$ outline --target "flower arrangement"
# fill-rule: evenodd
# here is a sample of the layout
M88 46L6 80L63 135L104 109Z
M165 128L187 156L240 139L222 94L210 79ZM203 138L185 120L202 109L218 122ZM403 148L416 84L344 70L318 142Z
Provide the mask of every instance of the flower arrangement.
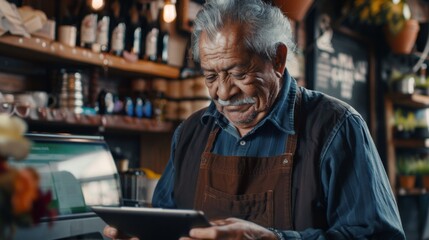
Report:
M39 188L39 177L37 173L34 169L28 167L24 168L14 168L8 164L8 159L11 158L16 161L24 159L27 155L29 151L31 143L23 135L26 131L27 127L25 123L22 119L4 114L0 114L0 210L1 214L0 219L0 239L11 239L16 227L29 227L38 223L41 217L47 216L52 218L55 214L54 210L50 207L51 197L51 192L43 193Z
M349 0L344 9L344 14L365 24L377 26L387 25L388 29L394 34L396 34L401 31L405 24L405 22L411 18L411 12L409 7L405 0Z

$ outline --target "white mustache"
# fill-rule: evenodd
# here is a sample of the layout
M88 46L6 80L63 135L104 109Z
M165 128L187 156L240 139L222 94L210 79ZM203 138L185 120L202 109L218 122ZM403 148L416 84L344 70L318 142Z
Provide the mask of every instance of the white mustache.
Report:
M251 104L255 103L255 100L251 97L246 97L248 98L241 99L237 99L233 101L229 100L224 101L224 100L219 99L215 100L222 106L236 106L246 104Z

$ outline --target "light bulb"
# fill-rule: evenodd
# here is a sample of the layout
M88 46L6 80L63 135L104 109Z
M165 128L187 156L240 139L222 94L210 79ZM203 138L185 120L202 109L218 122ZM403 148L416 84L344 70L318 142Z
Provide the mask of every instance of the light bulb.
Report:
M90 5L92 9L96 11L101 9L104 5L104 0L91 0L91 4Z
M174 4L170 2L171 3L167 3L164 5L163 14L163 18L166 23L168 23L173 22L177 15L175 6Z
M403 10L403 15L405 20L407 20L411 19L411 12L410 8L408 4L404 3Z

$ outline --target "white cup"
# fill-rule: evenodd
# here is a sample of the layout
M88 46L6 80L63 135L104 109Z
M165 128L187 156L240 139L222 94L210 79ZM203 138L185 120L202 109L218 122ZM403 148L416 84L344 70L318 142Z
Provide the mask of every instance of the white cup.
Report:
M35 103L36 107L40 108L51 107L55 105L56 104L56 100L55 97L48 93L43 91L31 91L33 92L27 92L32 96ZM48 106L49 101L51 101L51 102Z
M13 113L14 113L20 117L28 117L31 113L35 113L36 106L36 102L34 100L32 95L28 93L20 93L14 95L14 100L13 105L14 103L14 108ZM30 116L33 117L35 116Z
M59 31L58 40L59 42L69 46L71 47L75 47L76 45L77 32L77 28L75 26L69 25L63 25L59 27Z
M37 107L36 103L33 97L30 93L21 93L19 94L15 94L14 99L14 101L15 105L19 105L26 106L32 108L33 108Z

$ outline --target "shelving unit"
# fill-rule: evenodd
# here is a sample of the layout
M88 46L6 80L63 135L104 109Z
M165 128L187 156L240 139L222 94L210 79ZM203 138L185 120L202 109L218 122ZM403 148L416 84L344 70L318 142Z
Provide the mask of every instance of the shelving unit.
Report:
M385 96L385 114L386 124L387 158L387 170L392 189L400 196L413 195L419 195L428 193L426 189L414 189L405 191L404 189L397 188L396 180L397 176L397 172L396 168L397 164L396 159L396 148L408 149L429 148L429 139L412 139L414 138L405 139L395 138L394 133L394 107L397 106L408 107L417 109L422 108L429 108L429 96L414 94L408 94L392 93Z
M162 64L146 61L128 62L123 58L104 53L95 53L87 49L77 47L73 48L62 44L61 43L40 38L27 38L10 35L0 36L0 53L18 59L26 59L32 61L51 63L56 63L60 62L64 64L92 66L106 68L119 74L132 74L161 77L173 79L179 77L180 72L178 68ZM90 116L78 115L70 113L65 113L70 116L59 119L55 119L44 117L27 118L26 120L30 123L51 125L50 124L62 125L101 127L107 131L114 130L119 130L145 132L167 132L172 131L172 124L167 122L160 122L155 120L134 118L122 116L99 116L101 115Z
M131 162L138 162L139 166L149 168L159 173L163 171L168 159L170 142L175 123L155 120L156 119L141 119L132 117L113 115L90 115L76 114L71 111L49 108L33 110L25 119L31 131L54 133L64 132L75 134L101 134L115 146L129 147ZM10 35L0 36L0 55L16 61L12 75L18 75L17 80L24 79L28 71L20 72L19 68L27 66L33 69L41 69L42 74L45 68L65 68L94 69L101 68L115 81L119 78L152 78L156 77L174 80L180 77L180 68L164 64L141 60L133 62L127 61L124 58L105 53L96 53L84 48L67 46L58 42L36 37L28 38ZM21 83L31 91L32 79ZM8 73L7 61L3 61L3 73ZM14 78L8 78L2 82L8 81L15 86ZM8 91L12 92L21 91L12 87Z
M0 50L1 54L6 54L12 57L22 59L27 59L34 61L53 63L60 62L67 64L86 65L97 66L124 74L134 73L149 76L154 76L174 79L179 77L180 72L179 68L153 62L140 60L136 62L128 62L123 58L104 53L96 53L84 48L76 47L70 47L55 41L48 40L40 38L28 38L10 35L0 36Z

